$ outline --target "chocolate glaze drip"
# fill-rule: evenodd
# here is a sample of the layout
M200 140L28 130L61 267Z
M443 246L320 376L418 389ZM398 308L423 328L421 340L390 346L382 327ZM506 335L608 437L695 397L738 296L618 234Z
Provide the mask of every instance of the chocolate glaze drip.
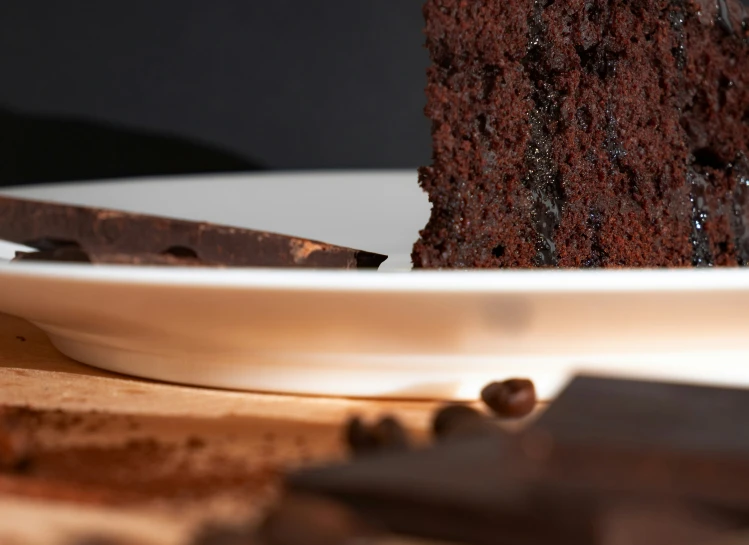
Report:
M716 20L719 26L729 34L734 34L734 28L733 28L731 16L726 0L718 0Z
M705 230L705 226L709 213L706 200L706 189L708 185L705 175L698 172L691 166L687 169L687 181L690 186L690 200L692 204L692 216L691 220L692 226L691 242L693 247L693 265L696 267L708 267L713 266L714 262L710 247L709 239Z
M556 266L558 261L554 234L560 222L564 198L560 174L552 155L553 137L552 125L559 120L559 104L558 93L550 85L551 76L546 68L545 57L548 53L544 37L546 31L542 16L545 4L544 0L535 0L533 13L529 19L529 43L524 63L525 69L529 72L532 89L530 97L534 104L529 116L531 138L526 151L525 158L528 173L523 182L530 189L533 205L533 222L537 237L536 242L537 254L535 260L536 266Z
M735 186L733 194L733 205L732 226L735 238L737 261L738 265L743 266L749 265L749 218L746 216L749 211L749 162L743 154L739 154L732 167L731 172L735 181Z
M592 241L591 246L591 252L590 257L582 264L583 268L596 268L601 266L606 256L606 254L600 242L600 232L602 224L602 220L600 212L595 209L591 209L586 223L591 232L591 237Z
M624 164L622 160L627 154L619 136L617 119L614 114L612 104L609 103L606 108L606 121L604 147L608 155L612 168L626 176L629 184L629 191L636 203L641 204L640 192L637 173L630 167Z
M618 168L620 159L628 154L626 152L619 138L617 121L613 113L613 109L610 103L606 109L606 127L604 145L611 163Z
M716 25L729 35L736 36L746 36L747 25L746 14L746 7L749 3L745 0L696 0L698 10L697 13L698 20L704 25Z
M673 31L676 44L672 49L672 53L676 62L676 65L679 70L683 70L686 65L686 53L684 28L685 16L683 2L675 0L672 4L673 10L669 12L668 17Z

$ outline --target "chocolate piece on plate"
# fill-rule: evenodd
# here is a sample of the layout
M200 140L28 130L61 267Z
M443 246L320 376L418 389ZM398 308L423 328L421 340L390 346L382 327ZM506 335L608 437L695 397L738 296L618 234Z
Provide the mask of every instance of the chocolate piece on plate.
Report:
M237 267L289 267L312 268L377 268L388 256L274 233L117 211L4 197L0 197L0 239L36 248L40 251L17 256L21 260L50 260L101 263L218 266Z
M137 254L113 253L86 251L75 245L67 245L53 250L43 250L32 252L16 252L13 261L36 261L82 263L145 265L195 266L209 266L211 265L195 257L184 255L176 255L172 253L154 254L149 253Z
M480 544L545 544L610 545L636 535L639 543L677 539L685 517L700 527L689 533L694 539L737 531L749 522L749 434L742 417L749 412L749 391L744 390L577 376L541 418L528 430L517 435L495 434L452 441L425 450L372 457L348 464L300 471L287 477L291 490L321 494L342 501L391 530L420 537ZM642 513L650 513L645 524Z

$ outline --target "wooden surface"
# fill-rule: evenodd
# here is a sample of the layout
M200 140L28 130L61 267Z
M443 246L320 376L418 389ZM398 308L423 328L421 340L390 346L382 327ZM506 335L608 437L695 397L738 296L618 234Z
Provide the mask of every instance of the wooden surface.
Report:
M343 418L350 413L376 414L384 411L395 412L415 428L423 428L428 420L429 412L437 403L400 401L384 402L259 394L172 385L123 376L80 364L58 353L40 330L24 321L0 313L0 404L26 404L40 408L56 408L78 410L96 410L137 414L180 416L221 417L227 415L278 418L299 423L340 424Z
M427 441L431 418L440 402L363 400L306 397L219 390L161 383L118 375L78 363L57 352L40 330L20 319L0 314L0 406L26 406L36 409L71 412L81 415L79 425L45 430L40 440L44 447L59 449L79 445L120 445L134 439L152 438L183 444L198 435L223 455L250 467L289 467L345 457L341 436L342 424L351 414L371 418L393 413L405 424L416 441ZM277 495L277 486L262 487L231 502L223 497L195 504L128 506L78 504L65 496L50 498L48 493L0 475L0 544L69 545L80 535L114 535L125 540L121 543L172 545L189 544L189 537L204 520L250 520L261 515ZM527 420L512 422L507 426L523 426Z
M243 455L249 463L276 463L283 466L341 457L343 453L340 438L341 423L351 414L373 416L388 413L397 414L418 437L427 428L436 402L371 401L283 396L179 386L121 376L74 362L54 349L41 331L24 321L0 313L0 405L27 406L34 408L111 414L135 422L140 433L172 438L187 437L196 433L223 438ZM192 510L182 505L177 511L166 506L162 509L87 505L82 507L63 500L34 497L7 479L0 479L0 543L68 543L81 532L118 535L133 543L176 544L185 542L186 537L208 512L238 517L254 516L265 508L272 494L240 505L201 506ZM95 441L114 443L126 439L128 431L114 422L94 434ZM92 440L90 436L74 429L50 435L45 441L58 445ZM271 433L275 439L270 461L264 441Z
M76 363L55 350L40 330L21 320L0 313L0 406L27 406L37 409L63 410L85 415L78 427L52 428L40 439L48 445L60 446L120 443L140 437L157 437L177 443L198 436L250 466L275 465L287 467L344 456L340 434L342 422L351 414L373 417L387 413L398 415L418 440L427 441L427 430L438 402L373 401L270 395L179 386L125 377ZM279 492L271 486L259 488L240 500L223 498L191 504L110 505L74 501L62 494L53 498L41 487L18 486L17 482L0 473L0 545L77 545L81 537L116 537L120 545L189 545L196 528L207 520L245 521L260 517ZM748 544L748 535L736 535L714 545ZM389 539L379 545L416 545L413 541ZM522 427L540 411L528 419L510 424Z

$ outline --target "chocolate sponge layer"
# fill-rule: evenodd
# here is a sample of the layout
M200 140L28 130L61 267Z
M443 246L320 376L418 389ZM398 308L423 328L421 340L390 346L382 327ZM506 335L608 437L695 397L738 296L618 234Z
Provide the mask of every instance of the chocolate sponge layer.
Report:
M744 7L736 0L428 0L425 7L427 45L433 61L428 73L426 114L433 122L433 165L420 169L420 182L434 204L431 218L413 249L415 267L659 267L743 265L749 262L749 45Z

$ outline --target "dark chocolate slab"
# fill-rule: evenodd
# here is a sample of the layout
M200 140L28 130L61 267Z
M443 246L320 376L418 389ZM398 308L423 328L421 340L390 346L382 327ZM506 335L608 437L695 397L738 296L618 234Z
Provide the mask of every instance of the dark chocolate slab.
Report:
M341 502L393 532L423 538L480 545L614 545L624 543L643 545L709 544L743 527L745 520L742 514L696 503L633 494L621 495L608 493L590 494L573 486L548 489L536 486L538 477L530 467L519 462L509 443L498 436L484 437L445 444L417 453L366 459L349 465L297 472L288 479L291 491L319 494Z
M167 256L195 258L203 266L245 266L327 268L377 268L388 256L274 233L102 209L0 197L0 239L37 248L47 253L43 255L22 256L23 259L55 259L54 251L67 246L74 246L82 250L92 263L183 264L181 259L174 260Z
M668 448L674 450L732 453L744 456L749 455L749 428L745 420L749 413L749 390L734 388L635 380L613 379L590 376L578 376L572 380L536 422L535 428L553 432L556 436L571 441Z
M548 444L549 454L544 460L545 479L557 486L576 486L592 490L605 490L692 499L749 511L749 431L744 417L749 413L749 390L730 388L581 376L574 379L528 432L528 436L543 437Z
M657 542L663 531L674 537L683 524L681 517L700 522L693 536L738 530L749 521L749 442L743 420L749 406L749 391L733 389L586 377L577 377L530 430L516 436L500 434L453 441L413 453L375 457L345 465L301 471L288 477L290 489L327 495L343 501L398 532L433 538L480 544L499 543L619 543L617 535L639 535L637 543ZM637 534L630 524L652 527L650 538ZM656 513L643 523L643 511Z
M183 257L174 255L170 253L158 254L141 253L143 254L103 253L92 251L85 251L77 247L71 247L52 250L45 250L33 252L17 252L13 261L33 261L105 264L154 265L177 266L211 266L195 257Z
M515 480L506 448L506 439L498 435L443 443L438 447L409 454L371 457L351 464L301 471L289 476L288 486L292 491L321 494L345 503L393 532L433 539L490 545L521 543L586 545L594 543L591 527L569 528L582 519L586 526L588 517L559 516L533 508L529 490L524 482Z

